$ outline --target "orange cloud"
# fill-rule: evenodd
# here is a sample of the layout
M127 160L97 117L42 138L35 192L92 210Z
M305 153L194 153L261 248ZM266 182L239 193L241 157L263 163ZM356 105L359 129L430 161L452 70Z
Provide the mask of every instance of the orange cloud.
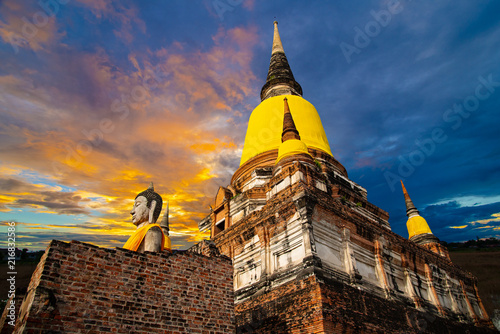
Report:
M5 22L0 20L0 37L5 43L9 43L16 54L22 49L27 48L36 51L41 51L47 46L52 45L66 34L58 31L57 23L55 17L41 7L37 6L33 3L23 2L19 2L12 0L8 0L1 3L3 15Z
M72 86L64 82L75 79L62 72L52 80L53 85L34 84L32 80L11 75L0 77L0 97L4 98L6 110L17 110L10 116L16 119L16 125L0 125L0 135L7 140L0 142L2 161L9 161L0 166L0 177L17 179L18 187L0 195L0 210L24 209L72 217L66 227L55 225L31 226L38 229L47 229L56 236L69 230L86 238L95 235L105 238L101 244L109 244L110 236L126 237L134 230L129 214L135 195L154 181L156 189L170 205L172 234L179 246L208 237L206 233L199 233L197 223L208 214L208 205L213 199L219 186L227 184L238 163L245 127L245 123L239 120L252 105L247 100L256 96L255 76L250 67L253 48L258 40L256 29L239 27L228 31L221 29L213 39L214 45L205 51L198 50L186 53L174 42L171 47L155 51L153 62L150 50L129 55L130 68L118 68L102 48L93 54L76 55L73 60L76 65L75 76L83 72L90 84L83 86L86 90L72 90ZM97 17L106 17L114 15L103 1L80 1L81 5L89 6ZM84 215L86 223L74 224L77 215ZM77 190L63 192L57 185L69 187ZM35 175L35 181L26 177L28 173ZM39 182L42 177L48 182Z

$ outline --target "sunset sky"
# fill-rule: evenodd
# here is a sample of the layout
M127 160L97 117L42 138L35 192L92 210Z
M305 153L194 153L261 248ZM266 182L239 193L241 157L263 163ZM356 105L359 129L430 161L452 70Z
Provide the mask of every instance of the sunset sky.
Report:
M0 222L0 248L7 243L7 222L17 221L17 248L44 249L51 239L87 241L105 247L122 246L134 229L130 214L134 197L153 181L156 189L170 205L172 247L182 249L208 236L198 232L197 223L206 216L219 185L226 186L239 164L249 114L260 102L259 94L269 68L274 20L278 21L283 46L296 80L303 86L304 98L315 106L321 118L334 156L345 166L351 179L367 189L369 201L389 212L393 231L407 238L405 206L399 180L403 180L414 203L437 237L448 242L500 236L500 1L300 1L208 0L204 1L0 0Z

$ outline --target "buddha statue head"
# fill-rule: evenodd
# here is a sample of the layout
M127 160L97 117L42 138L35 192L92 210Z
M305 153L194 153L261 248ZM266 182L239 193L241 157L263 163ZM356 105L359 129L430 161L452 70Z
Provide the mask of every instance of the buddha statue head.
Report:
M162 199L160 195L154 191L153 183L151 183L149 188L141 192L136 196L133 208L131 212L133 224L139 227L141 225L145 225L145 223L154 224L157 220L159 216L162 209Z

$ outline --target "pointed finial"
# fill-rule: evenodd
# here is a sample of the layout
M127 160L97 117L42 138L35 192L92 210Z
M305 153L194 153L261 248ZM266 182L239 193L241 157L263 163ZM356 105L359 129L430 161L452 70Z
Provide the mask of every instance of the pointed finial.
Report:
M279 33L278 28L278 22L276 21L274 21L274 32L273 41L272 54L277 53L275 52L280 52L284 53L283 45L282 44Z
M406 208L407 208L406 212L408 217L419 215L419 211L417 210L410 197L406 189L402 180L400 180L401 182L402 187L405 199Z
M148 188L150 190L154 191L154 187L153 182L150 182L150 184Z
M405 200L411 200L402 180L400 180L402 187L403 192L404 194Z
M261 100L263 101L268 98L280 95L295 95L302 96L302 89L299 83L295 81L294 77L287 60L278 30L278 22L274 20L274 32L270 65L266 81L261 90Z

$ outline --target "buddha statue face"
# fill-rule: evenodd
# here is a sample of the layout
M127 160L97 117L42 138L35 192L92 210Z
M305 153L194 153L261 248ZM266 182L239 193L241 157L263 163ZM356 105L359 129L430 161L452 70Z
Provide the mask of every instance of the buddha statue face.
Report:
M144 223L148 223L155 224L160 214L162 207L162 199L160 195L154 191L152 183L149 188L143 191L136 196L133 208L130 213L132 216L132 221L137 227L144 225Z
M130 213L132 216L132 220L133 224L137 226L144 222L148 221L149 219L150 208L148 206L147 200L145 196L138 196L135 200L132 211Z

